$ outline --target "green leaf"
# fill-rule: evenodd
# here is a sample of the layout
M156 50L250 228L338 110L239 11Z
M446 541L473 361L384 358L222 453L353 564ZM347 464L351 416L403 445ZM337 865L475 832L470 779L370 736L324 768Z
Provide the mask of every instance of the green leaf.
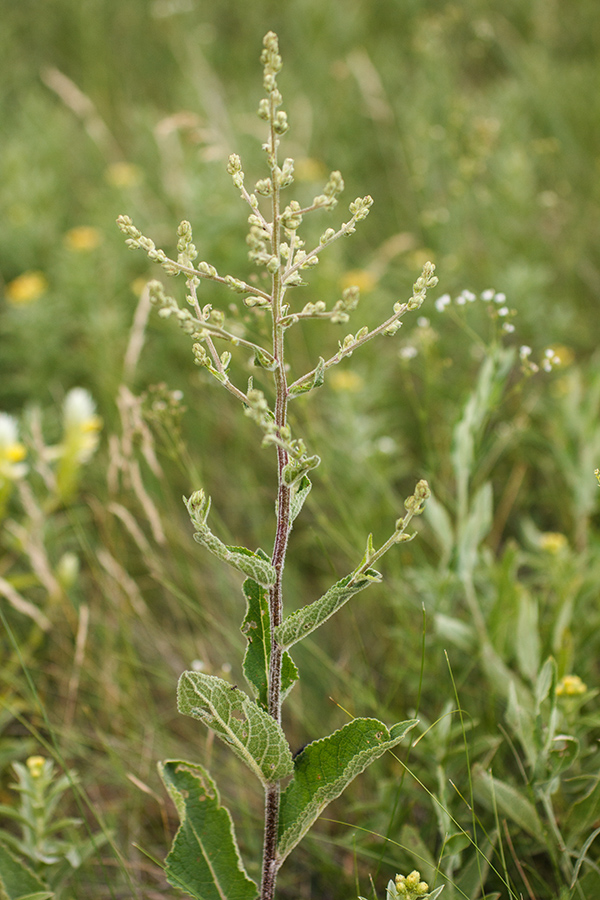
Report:
M243 589L247 604L247 612L241 627L242 633L246 636L248 644L243 664L245 677L255 693L256 698L263 708L268 709L268 676L271 645L269 603L268 591L252 579L248 579L244 582ZM298 677L298 671L289 654L285 651L282 662L282 683L281 687L282 699L288 694Z
M425 513L425 520L432 529L442 552L443 562L440 563L440 567L447 565L451 557L454 545L454 531L450 516L445 507L437 499L432 492L427 501Z
M377 719L357 718L329 736L309 744L294 758L294 777L283 793L281 800L279 827L278 858L280 864L307 832L326 806L341 794L350 782L385 752L397 745L416 724L416 720L410 720L394 725L390 730Z
M472 574L477 560L477 551L481 543L488 534L491 528L493 519L493 495L491 483L485 482L472 498L468 516L458 537L457 544L457 566L460 575Z
M226 808L222 807L216 786L209 774L202 766L183 761L169 760L158 765L161 778L177 809L180 825L166 860L166 876L169 884L186 892L196 900L256 900L257 886L247 875L241 859L230 814Z
M552 696L553 702L557 676L557 666L555 660L550 656L544 663L538 675L535 685L535 700L536 712L538 712L544 700L546 700L552 689Z
M224 545L212 532L202 533L198 532L193 535L195 540L204 546L220 559L239 571L267 587L275 583L276 577L276 571L269 561L265 561L258 552L254 552L245 547Z
M41 880L23 863L17 859L4 844L0 842L0 900L25 900L32 897L36 900L50 900L54 897L54 893L48 890Z
M571 805L567 813L566 826L569 845L574 845L582 835L586 833L600 818L600 774L591 783L591 787L583 797Z
M541 648L540 644L538 602L521 586L518 594L519 604L515 635L515 648L519 669L522 675L532 683L535 682L540 666Z
M501 817L505 817L513 822L524 831L545 845L545 838L543 826L533 803L519 790L513 786L496 778L477 764L474 768L474 782L476 795L488 808L497 810Z
M229 745L234 752L244 761L265 786L291 774L293 767L291 751L280 725L252 699L236 687L217 677L195 672L184 672L179 679L177 696L179 712L201 720Z
M292 487L290 501L290 526L301 510L304 503L312 487L311 481L307 475L303 475Z
M334 585L318 600L301 608L290 615L278 626L274 630L275 638L278 644L285 649L289 648L315 630L332 616L336 612L355 594L368 586L381 580L381 574L373 569L367 569L364 573L353 580L354 575L348 575Z
M315 370L314 375L310 380L303 381L296 386L290 388L288 396L292 399L308 392L323 385L324 381L325 367L325 359L320 356L318 364Z

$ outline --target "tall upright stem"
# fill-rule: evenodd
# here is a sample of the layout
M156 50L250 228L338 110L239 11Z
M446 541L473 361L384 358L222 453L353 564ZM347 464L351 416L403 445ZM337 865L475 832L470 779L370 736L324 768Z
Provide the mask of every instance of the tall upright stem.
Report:
M283 448L277 447L278 476L277 517L276 533L272 557L272 564L276 571L276 580L269 593L271 637L268 690L268 709L271 716L281 724L281 677L283 652L275 641L274 630L283 620L283 599L282 582L285 558L290 529L290 488L284 483L283 472L288 460L288 454ZM285 371L284 346L284 328L281 323L283 286L279 266L272 278L273 356L277 363L274 375L276 393L275 404L275 420L278 427L284 427L287 419L288 389ZM277 873L277 841L280 795L279 781L267 786L265 798L265 817L261 900L274 900ZM280 207L279 186L276 175L277 165L277 138L272 125L275 111L272 107L269 163L271 168L272 188L272 225L271 246L273 257L279 260L280 246Z

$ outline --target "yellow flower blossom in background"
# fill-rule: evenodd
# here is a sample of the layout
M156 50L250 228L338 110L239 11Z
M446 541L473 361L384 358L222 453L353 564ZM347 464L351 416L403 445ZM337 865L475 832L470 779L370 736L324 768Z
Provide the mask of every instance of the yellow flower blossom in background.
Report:
M133 281L130 286L134 294L138 297L140 297L150 278L140 276Z
M351 270L345 273L340 280L340 285L343 290L353 286L357 286L361 294L371 292L375 287L377 283L377 277L367 269L362 269L358 270Z
M27 471L27 466L22 462L26 455L26 447L18 440L18 426L16 418L0 411L0 489L8 482L13 482L23 477Z
M73 228L66 232L63 239L65 246L69 249L76 252L87 252L96 249L102 242L103 236L100 230L91 226L79 226Z
M27 304L40 298L48 290L48 282L44 274L38 271L28 271L15 278L6 285L5 292L6 299L11 303L15 305Z
M578 675L565 675L560 681L557 686L556 691L556 696L578 696L586 693L587 689L587 686Z
M110 165L105 171L104 175L107 183L114 187L123 188L131 187L140 183L142 179L142 171L137 165L122 161Z
M329 376L327 380L331 388L336 391L345 391L349 393L355 393L361 390L364 386L364 380L359 374L349 369L335 369Z
M568 546L568 541L565 535L561 533L547 532L540 535L540 545L541 549L551 554L556 555L558 554Z
M26 760L26 764L32 777L35 778L39 778L42 774L44 770L46 761L44 757L40 756L31 756Z
M317 181L326 178L329 173L323 163L311 157L306 157L295 160L294 165L294 172L295 180L307 182Z

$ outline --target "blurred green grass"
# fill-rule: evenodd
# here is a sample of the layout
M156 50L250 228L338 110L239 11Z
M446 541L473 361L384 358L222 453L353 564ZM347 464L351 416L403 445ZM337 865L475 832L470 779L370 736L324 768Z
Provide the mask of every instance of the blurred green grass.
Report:
M361 231L322 262L304 299L337 299L345 270L358 270L368 284L355 327L382 317L394 301L407 296L425 258L437 263L440 293L494 288L518 311L509 345L562 346L565 370L522 382L515 371L481 431L471 489L491 480L496 501L494 527L479 551L476 584L494 646L511 671L519 671L519 651L511 626L521 606L514 582L523 581L539 602L539 642L591 686L598 683L597 518L593 469L599 462L597 354L600 283L598 32L600 13L594 0L581 0L575 14L548 0L504 3L469 2L236 2L61 0L46 5L2 3L0 203L0 409L15 414L39 404L51 435L65 391L85 385L97 401L107 435L127 432L115 404L138 295L132 285L155 274L141 255L127 253L113 220L125 212L169 250L180 218L191 220L200 257L243 278L247 271L244 210L224 170L228 153L241 152L249 178L263 176L260 124L253 113L262 94L258 60L263 33L277 30L285 65L280 81L292 129L283 152L299 160L298 192L315 193L330 169L342 169L346 201L370 192L376 205ZM240 682L240 585L194 548L178 497L198 486L193 464L213 497L224 535L268 549L272 536L272 460L256 446L256 430L197 373L181 334L151 316L131 389L139 394L160 381L184 393L183 435L194 460L158 441L162 473L153 473L134 449L167 539L158 541L125 470L116 484L105 481L117 449L106 440L76 504L50 521L45 536L51 564L73 549L82 559L81 579L53 613L56 627L26 659L62 752L81 772L94 806L112 829L142 898L166 894L158 873L130 846L136 841L160 858L166 845L155 759L171 756L208 756L245 848L259 856L261 798L247 789L243 773L174 711L174 679L196 659ZM421 312L431 320L432 341L409 319L398 337L352 358L352 371L292 411L323 462L306 513L294 532L287 585L291 605L307 602L355 565L368 531L383 536L417 477L429 477L437 498L455 514L452 436L481 365L481 349L457 323L433 308L434 294ZM495 773L519 780L509 743L499 744L507 700L502 687L484 678L473 634L455 628L472 624L452 558L438 568L439 542L425 519L421 537L385 565L386 583L297 653L304 681L290 697L290 737L299 746L347 721L335 701L355 714L405 717L421 698L422 719L434 721L454 699L442 650L449 648L462 703L473 717L472 762L494 760ZM347 896L385 854L385 879L416 859L354 832L323 822L282 875L283 896ZM441 827L417 784L405 777L398 812L391 814L403 768L390 760L333 807L331 815L397 838L410 823L433 856L442 852ZM449 734L421 741L411 762L434 793L442 771L465 791L462 737L454 719ZM558 868L526 835L518 846L540 897L557 897ZM334 328L305 328L290 356L299 375L342 336ZM4 699L36 727L44 727L9 645ZM73 721L64 723L63 714L83 602L92 612ZM124 868L82 873L77 896L109 896L125 885ZM41 272L48 288L31 302L14 302L9 285L26 272ZM34 597L45 602L25 556L5 537L3 567L33 582ZM588 712L582 779L592 772L597 719ZM564 532L569 550L556 558L541 550L539 534ZM490 325L479 302L466 312L468 326L486 336ZM114 512L114 504L134 514L148 542L146 547ZM466 828L471 820L455 796L445 798ZM82 225L94 229L96 244L72 237ZM204 287L204 302L228 303L230 298ZM151 786L156 798L131 786L128 773ZM414 344L420 352L408 362L397 351ZM16 614L10 623L24 641L28 633ZM421 648L427 634L423 676Z

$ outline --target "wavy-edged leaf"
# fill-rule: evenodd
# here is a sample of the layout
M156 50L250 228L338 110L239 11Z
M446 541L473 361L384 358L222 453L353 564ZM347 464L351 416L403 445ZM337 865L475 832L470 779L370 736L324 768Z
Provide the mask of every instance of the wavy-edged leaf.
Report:
M268 590L251 579L244 581L243 590L247 605L247 612L241 627L242 633L246 636L248 644L243 663L245 677L255 693L256 698L263 708L268 709L268 678L271 644L269 602ZM282 676L281 693L283 701L298 678L298 670L288 653L284 652L282 662Z
M265 785L276 781L293 772L293 762L290 748L279 724L251 698L236 687L217 677L196 672L184 672L179 679L177 695L179 712L201 720L229 745L233 750Z
M282 648L287 649L305 637L325 622L336 612L355 594L372 584L380 581L382 577L380 573L373 569L367 569L363 574L357 577L349 575L342 579L334 585L318 600L299 609L288 616L274 631L276 641Z
M22 862L16 858L4 844L0 842L0 900L22 900L22 898L32 897L38 900L52 900L54 893L48 890L41 880Z
M209 774L201 765L179 760L168 760L158 765L160 776L177 809L180 825L166 860L166 878L172 886L185 891L196 900L254 900L257 894L257 886L248 876L243 865L235 836L232 819L227 809L221 806L217 788Z
M390 730L377 719L357 718L329 736L309 744L294 758L294 777L282 795L279 822L278 859L281 863L307 832L326 806L341 794L350 782L385 752L397 745L416 724L417 720L410 720L396 724Z

